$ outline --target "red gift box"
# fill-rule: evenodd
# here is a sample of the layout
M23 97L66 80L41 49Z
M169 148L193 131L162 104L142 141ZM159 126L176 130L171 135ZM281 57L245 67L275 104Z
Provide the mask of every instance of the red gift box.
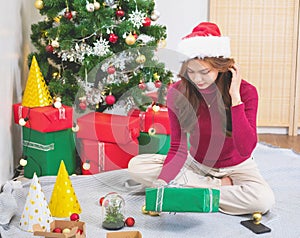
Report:
M86 175L99 173L104 171L108 171L127 168L129 163L130 159L138 154L138 144L137 140L132 141L126 144L118 144L106 142L100 142L93 140L81 139L81 147L80 154L82 162L82 174ZM88 164L89 168L85 168L86 164Z
M150 131L148 130L153 128L155 130L155 134L165 134L169 135L171 131L170 129L169 118L167 108L160 108L160 110L156 112L152 108L148 108L146 112L144 113L143 118L144 121L143 126L141 129L142 132L148 132Z
M15 124L19 124L19 120L22 118L26 120L25 127L42 132L51 132L63 130L67 129L72 128L73 123L72 122L73 111L72 107L67 106L63 105L60 109L55 108L52 106L30 108L22 106L21 103L13 104L14 118Z
M132 116L126 116L111 114L96 112L92 112L78 118L77 122L79 127L79 131L77 133L77 138L81 138L104 142L108 142L118 144L127 144L132 141L137 139L139 135L140 119L136 117Z

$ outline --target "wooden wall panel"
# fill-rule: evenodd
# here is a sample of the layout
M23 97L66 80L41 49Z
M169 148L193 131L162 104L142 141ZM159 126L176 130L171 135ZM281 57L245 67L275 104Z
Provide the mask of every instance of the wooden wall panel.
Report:
M295 95L296 65L298 17L299 0L224 0L220 1L216 0L210 0L210 7L209 20L216 23L220 26L222 34L231 37L231 42L232 56L241 67L242 75L246 80L254 84L258 89L260 101L259 100L258 126L267 127L286 127L290 129L293 125L294 117Z

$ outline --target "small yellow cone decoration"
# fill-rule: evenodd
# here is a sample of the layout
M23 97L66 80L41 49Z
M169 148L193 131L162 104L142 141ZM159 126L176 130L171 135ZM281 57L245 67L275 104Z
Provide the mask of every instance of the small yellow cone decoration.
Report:
M49 206L52 216L62 218L68 217L73 213L81 214L81 208L76 196L75 192L70 179L64 163L62 160L61 162L56 180L49 205Z
M33 232L33 228L32 227L34 224L38 224L44 229L50 230L50 224L53 220L46 200L39 181L38 178L34 172L34 174L29 190L24 208L20 221L20 227L21 229L29 232Z
M52 104L52 99L43 76L41 72L36 59L35 56L33 56L29 74L25 89L25 90L22 101L22 106L29 107L29 108L38 107L48 106Z

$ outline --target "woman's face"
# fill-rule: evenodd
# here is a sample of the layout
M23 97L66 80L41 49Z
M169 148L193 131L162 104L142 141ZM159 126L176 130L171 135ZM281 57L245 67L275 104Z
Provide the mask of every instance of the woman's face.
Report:
M193 59L188 62L187 69L187 74L190 80L200 89L205 89L209 87L210 85L214 83L217 78L218 74L218 71L210 66L208 63L202 60L198 59Z

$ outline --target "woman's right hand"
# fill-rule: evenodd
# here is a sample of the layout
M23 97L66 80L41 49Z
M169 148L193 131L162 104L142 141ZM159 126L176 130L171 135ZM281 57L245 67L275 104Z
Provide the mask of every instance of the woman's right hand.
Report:
M228 176L221 178L221 186L229 186L233 185L232 179Z

